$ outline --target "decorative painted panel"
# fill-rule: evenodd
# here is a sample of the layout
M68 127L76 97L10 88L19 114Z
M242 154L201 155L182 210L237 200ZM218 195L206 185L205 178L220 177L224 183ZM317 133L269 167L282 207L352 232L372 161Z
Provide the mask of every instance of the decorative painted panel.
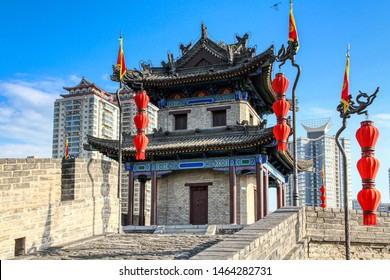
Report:
M135 162L133 163L129 162L125 163L125 169L132 171L139 175L145 175L150 173L150 171L156 170L161 176L163 171L164 172L175 170L202 169L208 168L220 171L224 171L227 172L229 166L237 166L236 171L238 172L244 170L255 170L256 163L262 163L263 166L275 180L282 182L286 182L285 178L272 164L268 162L268 156L256 155L254 156L246 156L227 158L214 158L208 159L188 160L172 161L150 162Z
M220 95L215 95L204 97L206 96L199 97L187 98L175 99L171 99L165 100L159 104L160 109L161 108L170 107L179 107L198 104L207 103L211 103L229 101L235 100L235 95L233 94L218 94Z

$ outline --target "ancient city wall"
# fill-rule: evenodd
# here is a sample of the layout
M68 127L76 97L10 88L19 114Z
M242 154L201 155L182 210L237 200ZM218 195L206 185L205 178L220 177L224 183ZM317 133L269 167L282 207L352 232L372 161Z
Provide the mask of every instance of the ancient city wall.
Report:
M17 254L28 253L54 246L109 232L117 232L118 223L117 174L117 164L113 162L87 159L72 159L68 160L54 159L42 159L29 158L25 159L0 159L0 259L12 258Z
M345 259L344 210L335 208L323 209L319 207L287 207L279 209L262 219L193 257L192 259L248 260L252 259L289 260L326 260ZM350 219L351 259L355 260L390 259L390 213L377 213L377 226L373 227L362 225L362 211L350 210Z
M332 208L323 209L319 207L305 207L306 217L306 232L309 239L308 254L308 259L314 260L317 259L325 259L329 260L336 259L345 259L345 242L344 209ZM363 226L363 212L359 210L350 210L350 225L351 259L359 260L366 259L390 259L390 213L381 212L377 212L377 226Z
M305 235L305 218L304 211L296 207L289 207L278 210L255 223L228 237L222 241L191 258L199 260L205 259L232 260L245 260L266 259L277 260L284 259L289 253L293 252L291 258L298 259L305 259L305 247L301 241Z

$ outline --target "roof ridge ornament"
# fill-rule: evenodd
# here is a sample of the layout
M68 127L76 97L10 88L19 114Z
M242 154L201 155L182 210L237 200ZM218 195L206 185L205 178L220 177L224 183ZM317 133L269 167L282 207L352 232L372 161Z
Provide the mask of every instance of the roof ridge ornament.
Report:
M202 37L200 38L205 39L209 38L208 37L208 33L207 35L208 31L207 33L207 28L203 22L201 24L201 31Z
M186 47L184 44L180 44L179 48L180 48L182 55L183 56L190 50L192 46L192 42L190 42Z

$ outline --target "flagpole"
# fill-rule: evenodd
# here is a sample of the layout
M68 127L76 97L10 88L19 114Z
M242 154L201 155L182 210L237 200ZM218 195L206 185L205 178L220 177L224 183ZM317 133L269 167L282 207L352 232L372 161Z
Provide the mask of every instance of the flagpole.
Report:
M118 102L119 114L119 129L118 150L118 181L117 186L118 190L119 210L119 214L118 221L119 219L118 226L118 233L122 233L122 227L121 229L122 223L121 224L122 208L121 210L122 202L121 184L122 180L122 108L119 93L122 89L122 81L120 81L120 87L116 92L116 97Z
M366 108L372 103L376 96L379 90L379 86L376 90L372 95L368 96L369 95L360 91L360 93L356 98L356 102L352 101L352 95L349 94L349 69L350 49L350 45L348 42L347 53L347 60L342 91L340 104L337 106L336 110L340 112L340 116L342 119L342 125L335 135L335 140L337 145L339 149L343 160L342 164L343 182L343 188L344 194L343 198L344 204L344 212L345 234L345 252L346 260L350 260L350 234L349 215L348 182L348 170L347 165L348 165L346 152L340 142L339 138L342 132L346 129L347 125L347 119L351 117L352 114L364 114L369 115ZM363 98L367 100L364 102Z
M119 115L118 150L118 172L117 193L119 202L118 225L118 233L122 233L122 208L121 210L122 202L122 195L121 191L122 183L122 106L119 93L122 89L122 82L123 76L126 70L126 68L124 60L124 56L122 46L122 31L120 34L120 46L117 65L120 65L119 72L119 81L120 83L119 88L116 92L116 96L118 104L119 111Z

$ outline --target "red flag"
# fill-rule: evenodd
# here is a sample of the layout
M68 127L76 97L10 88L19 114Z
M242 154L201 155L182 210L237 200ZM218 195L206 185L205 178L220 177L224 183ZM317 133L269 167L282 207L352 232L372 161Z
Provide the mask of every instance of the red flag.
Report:
M350 98L349 93L349 68L350 62L349 49L349 45L348 47L348 51L346 57L346 64L344 78L342 90L341 99L341 103L343 103L344 107L344 114L346 113L349 107Z
M119 67L119 73L120 79L121 81L126 72L126 66L125 61L124 54L122 46L122 37L121 35L119 39L120 41L120 45L118 54L117 65L118 69Z
M293 14L292 1L290 1L290 7L289 24L289 41L293 41L292 42L296 41L298 45L297 48L297 52L299 48L299 43L297 30L294 16Z

